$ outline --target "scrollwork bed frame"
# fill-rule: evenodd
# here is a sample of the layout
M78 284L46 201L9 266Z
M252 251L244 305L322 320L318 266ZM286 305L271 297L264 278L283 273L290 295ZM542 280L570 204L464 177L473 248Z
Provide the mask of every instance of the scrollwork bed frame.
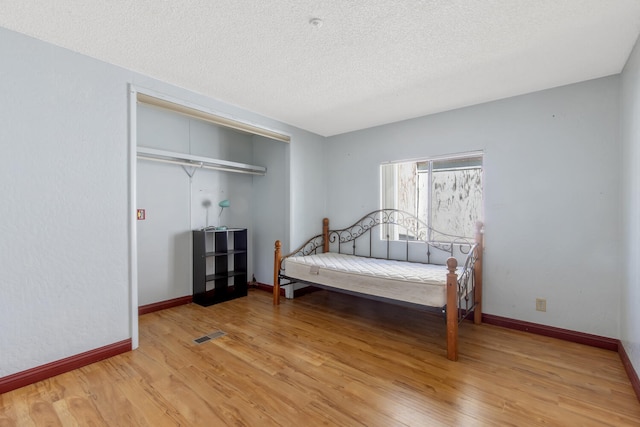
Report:
M435 230L409 213L394 209L382 209L367 214L350 226L342 229L329 230L329 219L323 219L323 233L311 238L297 249L286 255L281 255L281 243L278 239L275 243L273 301L274 305L280 304L281 279L290 281L282 286L300 282L312 285L316 284L287 276L283 268L283 262L287 257L303 256L331 251L341 253L349 252L353 255L386 259L398 259L391 256L393 241L389 232L391 226L396 226L404 232L405 257L399 261L431 263L432 249L449 254L446 264L448 272L446 276L446 306L436 308L445 314L447 333L447 358L454 361L458 359L458 325L473 313L474 324L481 323L483 236L482 223L478 221L475 240L449 235ZM425 245L426 251L422 260L410 260L410 246L416 242ZM455 252L464 255L465 261L461 266L462 270L457 275L458 260L453 256ZM379 242L386 247L381 254L372 255L374 250L374 242ZM382 233L384 237L379 239L374 236L372 231L380 226L386 226ZM364 248L355 242L365 240ZM393 303L399 303L395 300L383 299ZM338 288L330 288L335 291L340 292ZM379 244L375 247L379 252ZM368 241L368 251L365 245Z

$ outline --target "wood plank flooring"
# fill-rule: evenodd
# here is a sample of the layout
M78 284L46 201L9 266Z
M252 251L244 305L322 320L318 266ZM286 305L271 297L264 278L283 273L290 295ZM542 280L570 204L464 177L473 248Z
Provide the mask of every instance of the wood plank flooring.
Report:
M140 316L140 349L1 395L0 396L0 427L11 426L356 426L640 426L640 406L618 357L614 352L487 325L463 324L460 329L460 360L454 363L446 359L444 320L440 316L322 290L273 307L269 293L252 289L247 297L205 308L192 304ZM226 335L199 345L192 340L217 330L225 331Z

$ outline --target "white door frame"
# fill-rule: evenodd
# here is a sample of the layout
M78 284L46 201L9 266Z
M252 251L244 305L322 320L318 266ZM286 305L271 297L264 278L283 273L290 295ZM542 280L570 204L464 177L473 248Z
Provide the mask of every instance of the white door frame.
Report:
M130 329L132 344L132 349L136 349L139 345L138 326L138 271L137 248L137 195L136 193L137 183L137 90L132 84L129 84L129 183L129 271L130 293Z

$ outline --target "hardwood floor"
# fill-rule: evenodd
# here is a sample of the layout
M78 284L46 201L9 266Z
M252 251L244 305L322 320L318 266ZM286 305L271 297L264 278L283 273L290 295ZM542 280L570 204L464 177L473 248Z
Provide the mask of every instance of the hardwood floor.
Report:
M497 425L640 426L640 406L616 352L487 325L463 324L460 329L460 361L453 362L446 360L445 327L442 317L322 290L273 307L270 293L252 290L247 297L205 308L191 304L140 316L140 349L14 391L0 395L0 426L216 426L220 425L253 426L454 426ZM199 345L192 340L217 330L225 331L226 335Z

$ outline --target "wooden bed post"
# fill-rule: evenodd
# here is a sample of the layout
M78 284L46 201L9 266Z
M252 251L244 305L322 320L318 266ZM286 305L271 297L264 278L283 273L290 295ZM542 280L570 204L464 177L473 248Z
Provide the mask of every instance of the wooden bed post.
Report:
M477 254L474 266L474 301L475 305L474 314L474 324L482 324L482 294L483 262L483 248L484 250L483 224L480 220L476 224L476 233L475 240L478 245L476 248Z
M456 273L457 263L457 259L451 256L447 261L447 267L449 271L447 274L447 306L446 313L447 335L447 356L449 360L456 361L458 360L458 347L457 343L458 333L458 278Z
M280 302L280 282L279 277L281 258L281 242L277 239L275 243L274 262L274 271L273 294L273 304L277 306Z
M323 222L323 227L322 231L323 239L323 253L328 253L329 251L329 239L328 235L329 229L329 219L324 217Z

